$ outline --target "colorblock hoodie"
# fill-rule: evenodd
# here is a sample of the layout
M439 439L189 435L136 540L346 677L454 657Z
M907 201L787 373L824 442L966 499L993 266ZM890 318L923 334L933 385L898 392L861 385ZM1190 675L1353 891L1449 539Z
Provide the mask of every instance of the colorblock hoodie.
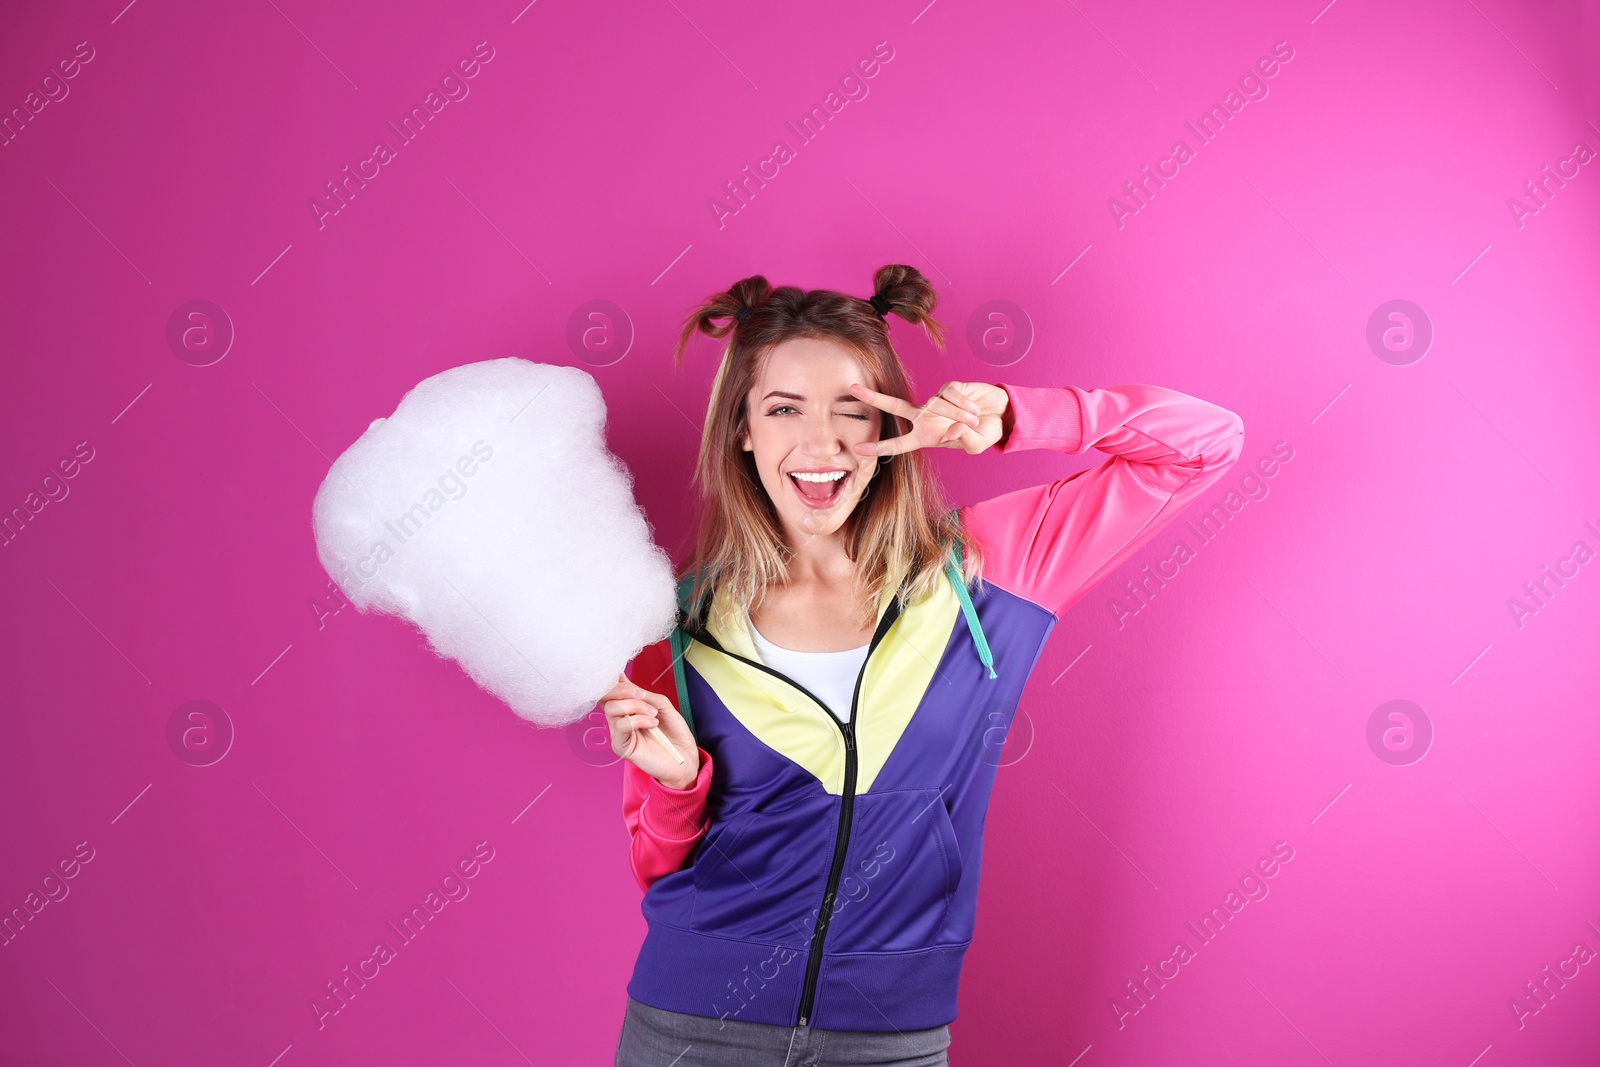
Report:
M1235 462L1242 448L1243 420L1227 409L1158 385L1041 388L1006 384L1014 424L997 451L1044 449L1077 455L1092 447L1110 456L1096 468L961 508L963 526L984 553L983 577L968 587L951 568L938 590L900 608L887 590L848 722L842 723L803 688L761 664L741 614L716 598L682 659L699 754L700 774L689 789L673 789L624 761L624 818L648 927L627 992L637 1001L669 1011L779 1025L867 1031L920 1030L954 1021L960 968L974 930L985 815L1002 747L1023 689L1057 617L1171 522ZM632 680L677 702L670 649L665 641L644 650L629 667Z

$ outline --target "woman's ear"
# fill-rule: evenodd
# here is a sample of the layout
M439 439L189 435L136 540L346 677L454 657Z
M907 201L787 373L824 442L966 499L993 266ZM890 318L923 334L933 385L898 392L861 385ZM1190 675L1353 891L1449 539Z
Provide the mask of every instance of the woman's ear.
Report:
M753 451L753 445L750 440L748 431L741 436L741 449L745 451Z

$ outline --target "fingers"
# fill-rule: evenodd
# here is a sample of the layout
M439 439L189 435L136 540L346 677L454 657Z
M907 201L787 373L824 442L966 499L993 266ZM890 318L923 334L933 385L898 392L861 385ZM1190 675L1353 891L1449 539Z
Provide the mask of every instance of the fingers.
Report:
M660 725L664 712L676 710L667 697L628 683L626 689L620 684L602 700L602 707L609 720L621 726L627 724L627 729L642 729Z
M608 719L619 724L630 721L637 721L645 727L659 724L662 708L642 697L624 697L605 701L602 707ZM651 696L655 694L645 694Z
M918 409L905 400L877 392L859 384L851 384L850 392L859 399L889 413L912 421L917 417Z
M621 675L618 680L609 691L600 697L597 703L628 698L641 698L659 701L668 701L665 697L646 689L629 679L625 675Z
M989 444L976 429L960 424L952 423L938 443L938 447L960 448L970 454L977 454L987 449Z
M854 444L853 449L856 454L866 456L890 456L912 451L923 446L914 434L904 434L900 436L884 439L874 442L865 442Z
M945 430L941 436L939 443L940 447L966 447L966 435L977 433L974 429L962 423L952 422Z
M960 427L959 446L970 454L978 454L990 448L990 442L983 437L977 430L964 426Z
M638 692L638 696L658 712L663 712L673 707L670 701L665 695L641 689Z
M978 413L967 406L961 406L943 393L930 399L924 407L927 412L975 429L979 427L980 421Z
M937 395L947 402L964 410L972 416L972 421L975 426L982 415L980 405L962 389L962 383L950 382L943 386Z
M609 701L604 707L611 733L613 751L620 756L628 757L643 740L643 731L662 725L656 709L643 700L631 699Z
M977 403L963 392L959 383L950 382L919 408L902 399L877 392L859 384L850 385L851 393L858 399L913 423L912 432L891 438L857 444L852 448L856 454L866 456L892 456L923 447L961 447L970 453L981 451L988 446L980 434L981 412ZM940 425L940 419L949 425Z
M632 713L620 719L618 724L625 724L629 732L636 733L658 726L658 721L641 713Z
M908 401L874 391L858 384L851 385L851 392L858 398L894 415L914 422L928 413L978 427L981 414L976 403L964 394L955 383L949 383L920 407L915 407Z

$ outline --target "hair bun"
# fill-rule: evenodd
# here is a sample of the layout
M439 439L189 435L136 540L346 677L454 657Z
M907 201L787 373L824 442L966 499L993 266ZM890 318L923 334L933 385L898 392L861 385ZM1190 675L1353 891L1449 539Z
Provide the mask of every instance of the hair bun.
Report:
M942 348L944 341L944 329L931 315L937 304L937 296L931 283L916 267L906 264L886 264L874 272L872 306L885 319L890 306L902 318L914 325L922 325L935 345Z

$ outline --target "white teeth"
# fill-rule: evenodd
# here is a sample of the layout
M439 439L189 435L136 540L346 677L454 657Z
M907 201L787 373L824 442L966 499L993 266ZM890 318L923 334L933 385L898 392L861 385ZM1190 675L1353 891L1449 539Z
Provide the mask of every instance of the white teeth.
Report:
M803 472L791 472L791 477L801 481L820 483L839 480L845 476L845 471L841 470L821 473Z

